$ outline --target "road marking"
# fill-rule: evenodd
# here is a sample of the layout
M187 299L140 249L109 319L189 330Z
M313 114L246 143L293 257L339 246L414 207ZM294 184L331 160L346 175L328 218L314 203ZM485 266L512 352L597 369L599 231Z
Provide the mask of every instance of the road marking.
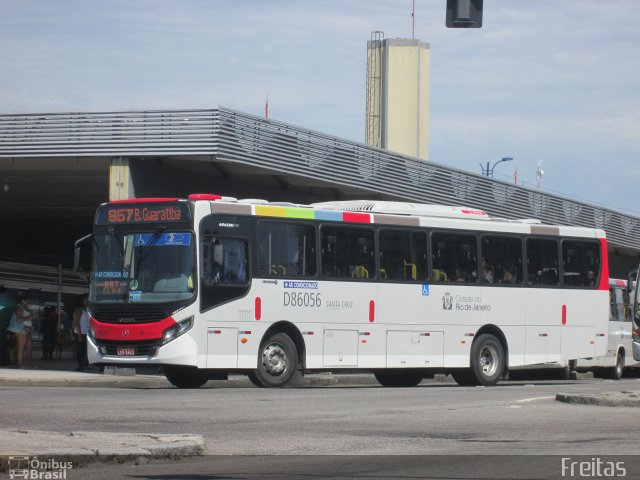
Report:
M526 403L535 401L540 400L544 400L551 399L555 398L555 394L554 396L534 397L518 400L517 399L516 403Z

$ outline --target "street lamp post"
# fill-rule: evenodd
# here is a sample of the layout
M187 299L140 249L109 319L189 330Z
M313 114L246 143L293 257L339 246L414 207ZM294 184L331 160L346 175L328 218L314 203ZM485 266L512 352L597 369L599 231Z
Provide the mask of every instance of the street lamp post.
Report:
M481 168L482 170L482 174L488 177L491 176L493 179L493 173L496 166L497 165L502 162L512 161L514 157L503 157L502 159L494 163L492 167L490 167L490 162L487 162L486 167L486 168L480 163Z

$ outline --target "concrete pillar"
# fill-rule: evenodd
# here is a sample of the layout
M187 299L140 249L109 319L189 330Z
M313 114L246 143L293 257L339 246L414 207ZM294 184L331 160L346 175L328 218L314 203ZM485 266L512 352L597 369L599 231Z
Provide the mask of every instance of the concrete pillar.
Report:
M110 164L109 179L109 200L120 200L132 198L135 198L135 194L130 170L129 159L124 157L111 158Z
M430 83L430 44L412 39L385 39L368 41L367 121L366 144L378 147L424 160L428 160Z

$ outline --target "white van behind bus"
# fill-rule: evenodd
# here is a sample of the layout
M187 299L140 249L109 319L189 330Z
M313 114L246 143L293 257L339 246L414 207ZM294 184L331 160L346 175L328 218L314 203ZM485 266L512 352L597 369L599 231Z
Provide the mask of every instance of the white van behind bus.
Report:
M608 344L608 350L605 356L588 359L581 359L577 361L576 370L581 371L591 370L597 375L620 380L623 375L625 368L640 368L640 362L633 360L632 347L632 326L628 285L627 280L609 279L610 298Z

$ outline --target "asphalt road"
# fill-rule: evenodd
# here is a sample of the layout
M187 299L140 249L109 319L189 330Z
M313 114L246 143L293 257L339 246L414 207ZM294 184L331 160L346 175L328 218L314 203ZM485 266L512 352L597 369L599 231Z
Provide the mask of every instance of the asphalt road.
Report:
M384 468L370 468L372 455L390 468L398 455L415 455L398 464L398 478L424 478L424 455L455 455L457 468L467 468L471 476L452 477L443 470L439 478L476 478L478 455L484 455L489 465L505 455L608 456L636 455L638 434L637 409L564 404L553 400L557 393L590 393L639 389L640 379L625 379L617 382L595 379L574 381L507 382L491 388L467 387L426 381L418 387L408 389L350 386L281 389L223 388L192 390L17 387L2 389L2 403L11 407L0 411L0 422L3 427L59 431L97 431L153 433L192 433L204 436L209 457L166 463L151 462L148 466L120 466L117 475L106 476L112 467L100 465L83 468L83 478L117 478L130 470L135 478L186 478L186 469L200 478L269 478L265 466L272 465L279 478L305 478L297 475L326 478L318 472L340 466L345 478L365 478L351 473L363 468L376 478L388 478L392 472L382 473ZM301 467L315 463L317 472L296 469L290 477L276 467L284 467L283 458L272 455L312 455L285 464ZM227 457L223 463L217 455L264 455L261 460L256 457ZM222 476L206 473L216 461ZM479 478L502 478L493 473ZM345 456L338 463L333 455ZM364 464L361 455L371 456ZM228 472L248 475L235 477ZM522 478L556 478L530 476ZM522 456L524 463L533 461Z

